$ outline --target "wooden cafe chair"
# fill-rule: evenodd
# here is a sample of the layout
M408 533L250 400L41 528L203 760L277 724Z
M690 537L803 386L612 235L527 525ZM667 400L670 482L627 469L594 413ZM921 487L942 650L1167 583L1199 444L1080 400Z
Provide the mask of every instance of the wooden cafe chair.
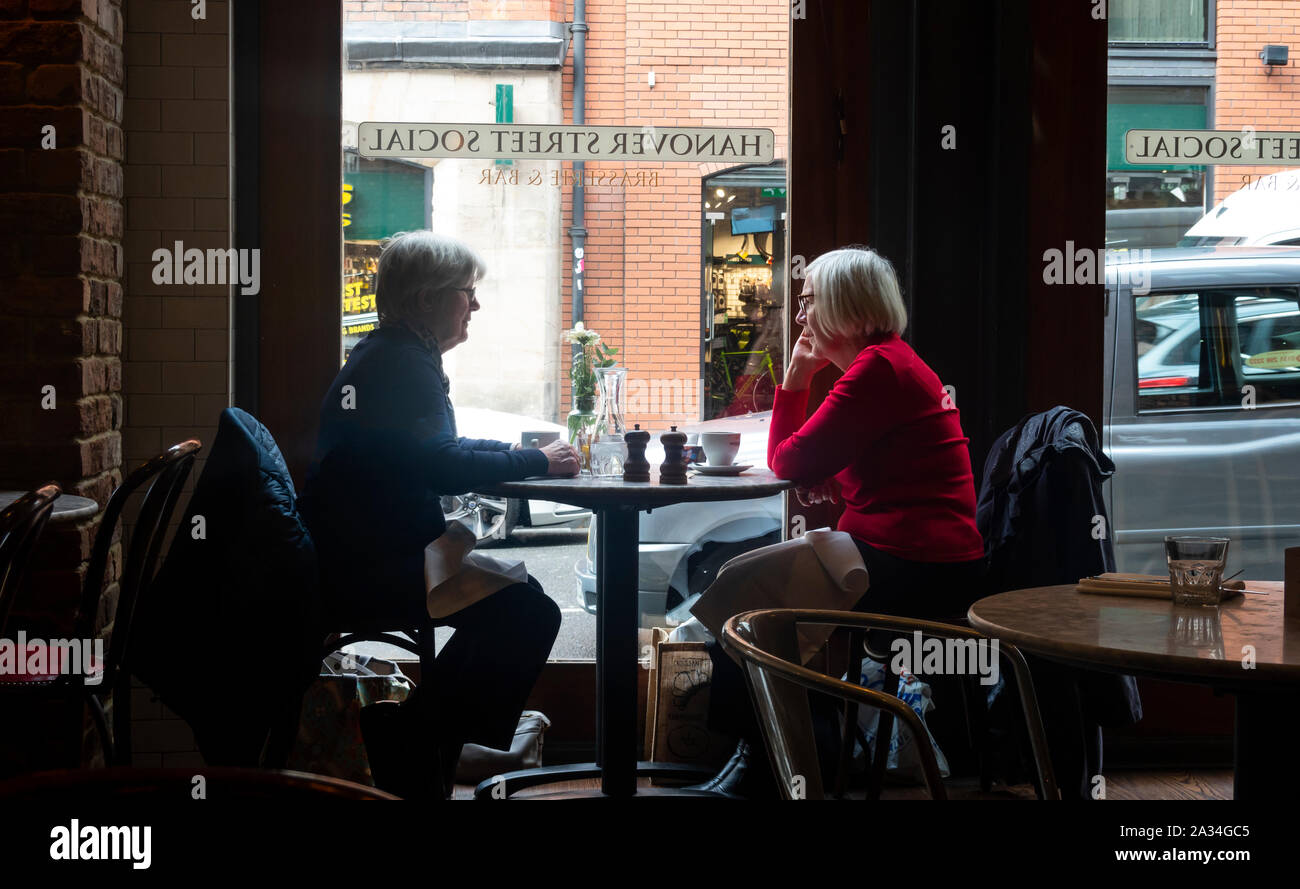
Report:
M61 495L60 487L50 484L25 494L0 512L0 638L4 638L8 614L30 561L31 554L53 510L54 501Z
M53 650L46 654L46 671L0 678L0 702L8 694L88 704L109 764L129 765L131 760L130 731L130 673L122 666L128 653L134 612L140 596L146 591L154 575L162 545L179 496L202 443L192 439L173 446L132 471L110 497L97 530L77 612L73 622L73 641L94 639L112 546L126 503L136 491L145 491L130 537L119 581L119 591L104 663L85 664L80 675L63 675L52 662L57 656ZM113 701L112 731L108 725L105 703L111 697Z

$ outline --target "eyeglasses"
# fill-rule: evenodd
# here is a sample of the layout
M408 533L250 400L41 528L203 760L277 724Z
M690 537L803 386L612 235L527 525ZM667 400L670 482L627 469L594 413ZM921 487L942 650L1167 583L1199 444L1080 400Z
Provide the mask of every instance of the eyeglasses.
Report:
M813 302L813 295L803 295L798 298L798 302L801 312L806 313L808 306Z
M476 302L476 287L471 287L469 288L453 288L448 292L462 292L466 294L470 302Z

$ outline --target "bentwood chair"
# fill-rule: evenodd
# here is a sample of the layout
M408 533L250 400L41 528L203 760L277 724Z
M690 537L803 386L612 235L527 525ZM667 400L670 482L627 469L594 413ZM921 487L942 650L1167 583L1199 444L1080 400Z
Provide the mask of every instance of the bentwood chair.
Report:
M4 638L7 617L30 560L30 556L53 510L54 501L62 494L58 485L47 485L24 495L0 512L0 638Z
M734 615L723 627L722 644L741 660L769 750L772 767L785 798L819 799L825 797L808 696L813 691L881 711L876 737L886 739L892 736L894 718L912 734L921 764L924 782L932 799L947 798L926 727L909 705L894 696L826 675L799 664L798 625L829 626L853 631L888 630L910 634L920 632L925 637L988 642L985 636L965 628L890 616L826 610L770 609ZM999 641L998 655L1011 666L1019 688L1035 761L1040 799L1059 799L1032 683L1022 656L1014 647ZM888 743L877 744L876 769L882 768Z
M74 641L94 639L101 600L106 588L106 574L117 528L128 500L137 490L145 490L118 582L118 595L104 662L92 657L71 674L61 670L63 653L51 650L44 653L45 670L11 677L13 681L0 682L0 694L18 694L88 704L103 747L106 764L130 765L130 673L122 667L129 650L132 620L138 600L152 581L171 516L201 443L191 439L172 447L140 466L112 493L97 530L73 628ZM113 726L110 732L104 705L110 695L113 701Z

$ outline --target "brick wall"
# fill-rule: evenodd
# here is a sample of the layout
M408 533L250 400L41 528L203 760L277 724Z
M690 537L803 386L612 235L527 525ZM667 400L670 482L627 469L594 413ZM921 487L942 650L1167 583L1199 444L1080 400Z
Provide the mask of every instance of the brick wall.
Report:
M1217 50L1215 128L1221 130L1238 129L1250 124L1258 131L1295 131L1300 125L1300 4L1278 0L1233 0L1217 4L1216 27ZM1273 167L1221 166L1216 168L1215 201L1220 200L1257 176L1298 165L1292 160ZM1267 73L1258 56L1265 44L1282 44L1290 47L1290 64Z
M122 258L122 15L118 2L100 0L6 0L0 3L0 258L0 439L0 488L28 489L53 480L67 493L90 497L103 506L120 479ZM11 627L44 638L70 636L99 517L80 524L49 524L11 617ZM79 747L74 714L65 710L34 718L51 729L38 750L24 752L18 759L61 766ZM121 546L112 551L101 617L116 600ZM6 737L0 745L22 744L22 737Z
M91 497L103 505L120 479L122 256L122 17L118 3L92 0L11 0L0 4L0 320L4 345L0 368L0 488L29 489L53 479L66 492ZM50 525L15 610L14 619L39 633L70 630L97 524L97 519L76 526ZM116 558L110 568L110 583L118 574Z
M124 129L126 134L125 197L125 269L123 376L124 401L123 458L132 467L180 441L195 437L206 445L187 484L186 496L203 468L203 455L213 440L220 411L228 405L229 294L227 284L156 284L154 251L182 242L185 249L229 248L228 4L222 0L208 0L206 20L193 20L189 3L160 0L126 0L124 49L126 60ZM138 765L191 765L199 761L188 727L154 700L147 689L136 688L133 707L135 760ZM174 523L184 511L187 495L177 506Z
M589 0L586 80L588 125L651 124L662 126L769 127L776 133L776 159L787 157L789 4L783 0L755 0L738 16L733 7L678 0ZM657 173L655 187L590 187L586 188L588 241L584 303L584 321L619 348L631 381L646 381L650 408L628 419L656 428L699 419L701 412L695 382L700 377L701 335L702 180L717 169L705 166L641 162L615 165L587 164L588 171L611 169ZM571 326L570 252L564 256L564 324ZM680 406L652 396L678 382L689 395ZM566 109L572 106L572 54L564 70ZM572 194L568 188L564 200L565 225L571 217ZM647 76L653 69L657 83L651 88Z

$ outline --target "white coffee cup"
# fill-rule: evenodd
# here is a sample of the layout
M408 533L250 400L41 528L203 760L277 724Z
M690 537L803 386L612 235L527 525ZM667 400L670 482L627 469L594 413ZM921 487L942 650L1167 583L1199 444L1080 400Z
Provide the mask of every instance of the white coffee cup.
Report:
M704 450L709 465L720 466L727 466L732 465L739 450L741 439L740 433L720 432L702 432L700 436L700 443Z
M521 433L521 447L526 448L541 448L559 439L559 433L554 431L525 431Z

